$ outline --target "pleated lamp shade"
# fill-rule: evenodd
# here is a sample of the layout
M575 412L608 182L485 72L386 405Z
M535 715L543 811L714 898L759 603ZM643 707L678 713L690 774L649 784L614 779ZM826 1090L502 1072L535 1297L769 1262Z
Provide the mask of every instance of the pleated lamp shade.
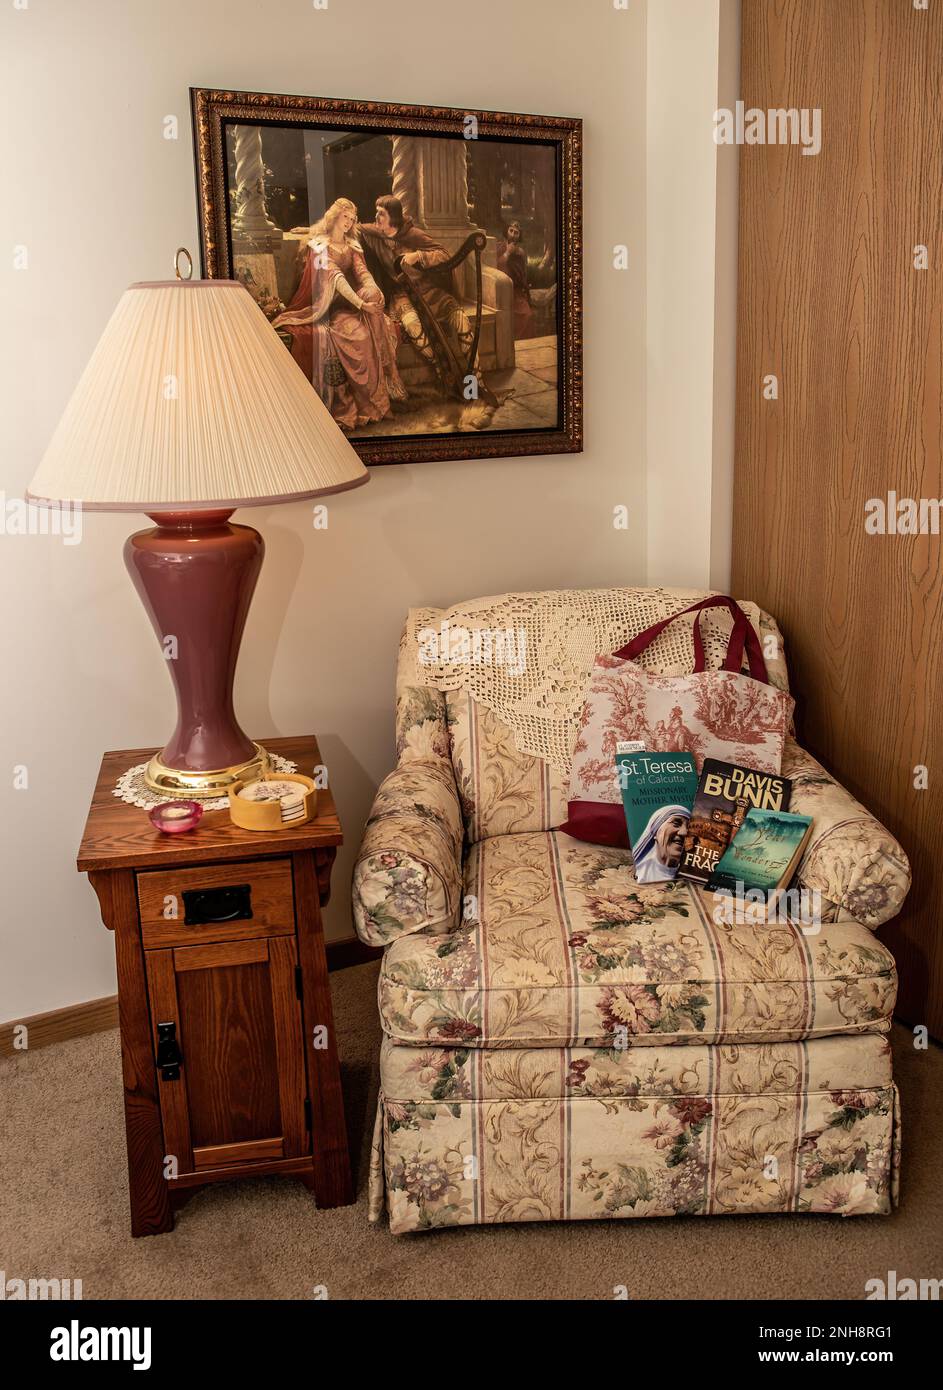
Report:
M368 481L369 474L315 391L244 286L233 280L181 280L132 284L123 294L78 384L27 492L33 502L80 500L86 510L161 512L232 508L308 498L347 489Z

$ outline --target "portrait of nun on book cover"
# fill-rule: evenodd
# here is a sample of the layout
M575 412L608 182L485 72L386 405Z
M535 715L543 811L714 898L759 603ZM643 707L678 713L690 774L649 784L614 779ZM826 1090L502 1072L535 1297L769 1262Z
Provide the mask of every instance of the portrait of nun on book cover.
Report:
M633 859L636 881L640 883L658 882L674 878L682 860L690 813L690 809L680 805L661 806L653 813L633 850Z
M242 281L336 421L367 462L569 451L581 447L580 405L572 363L579 338L579 288L572 231L579 217L563 162L565 136L578 155L578 121L482 114L481 122L457 112L426 119L422 135L376 128L375 103L369 129L357 129L358 104L346 102L351 129L327 120L318 99L272 98L253 120L239 103L240 120L219 115L218 139L210 142L201 210L206 274L227 274ZM195 122L239 94L195 92ZM312 104L311 118L278 121L277 101ZM486 119L508 123L510 139L492 134ZM382 108L409 113L427 108ZM222 183L224 198L211 194ZM221 235L207 235L214 222Z

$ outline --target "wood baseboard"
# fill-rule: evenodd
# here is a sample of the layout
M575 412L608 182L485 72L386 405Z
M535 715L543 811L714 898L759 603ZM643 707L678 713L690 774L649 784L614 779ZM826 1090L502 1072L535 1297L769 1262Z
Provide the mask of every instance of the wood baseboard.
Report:
M363 964L380 958L383 954L383 948L366 945L357 936L349 936L336 941L326 941L327 961L329 972Z
M117 994L103 998L72 1005L63 1008L0 1024L0 1056L16 1056L27 1050L31 1051L71 1039L118 1027L118 1013ZM18 1031L25 1027L26 1033Z
M117 994L16 1020L0 1023L0 1057L16 1056L25 1050L32 1050L118 1027ZM365 945L357 938L353 936L326 943L328 969L332 971L362 964L382 956L382 949ZM25 1025L26 1033L18 1032Z

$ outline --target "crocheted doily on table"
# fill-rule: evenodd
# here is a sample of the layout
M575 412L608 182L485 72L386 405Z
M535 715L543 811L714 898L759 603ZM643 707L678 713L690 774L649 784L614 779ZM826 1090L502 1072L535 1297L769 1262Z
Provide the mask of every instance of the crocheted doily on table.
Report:
M125 802L147 810L170 800L186 800L186 797L174 798L166 794L156 794L147 787L144 779L147 763L141 763L130 768L119 777L112 794ZM296 763L277 754L270 753L269 757L272 771L278 773L293 773L297 771ZM203 810L217 810L227 808L229 804L228 797L224 796L202 801Z
M563 773L569 768L586 690L596 656L616 651L641 631L705 596L705 591L649 587L513 593L467 601L445 609L410 609L401 645L401 682L406 684L467 693L498 716L511 729L518 751L542 758ZM453 629L465 627L470 634L489 633L494 651L496 634L513 633L515 654L522 633L525 653L524 670L512 669L506 659L454 660L442 652L441 624ZM679 676L690 673L693 664L692 615L668 627L637 660L642 667L658 675ZM725 657L733 620L726 608L702 612L701 627L708 670L719 668ZM788 692L788 680L781 636L775 622L753 603L739 600L761 638L776 635L775 657L770 650L766 660L770 683Z

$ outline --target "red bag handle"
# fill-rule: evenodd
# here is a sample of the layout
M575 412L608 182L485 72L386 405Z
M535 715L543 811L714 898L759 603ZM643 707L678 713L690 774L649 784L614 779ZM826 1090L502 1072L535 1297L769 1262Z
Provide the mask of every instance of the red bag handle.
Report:
M703 672L706 668L706 659L700 625L701 611L711 608L728 608L734 620L726 655L721 670L740 672L745 649L747 653L751 677L764 683L770 683L759 637L745 612L732 597L725 595L708 597L650 626L612 655L621 659L635 659L676 619L692 612L696 614L693 631L695 661L694 672Z

